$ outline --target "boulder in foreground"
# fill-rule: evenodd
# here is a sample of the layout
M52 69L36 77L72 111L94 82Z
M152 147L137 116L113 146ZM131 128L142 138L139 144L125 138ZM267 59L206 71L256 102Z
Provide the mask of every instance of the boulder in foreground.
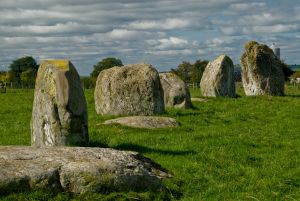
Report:
M245 94L249 96L254 95L274 95L272 96L284 95L284 84L285 80L284 76L283 69L284 64L275 55L272 50L266 45L257 43L256 41L251 41L245 44L245 50L241 58L242 81L245 93Z
M133 116L131 117L124 117L108 120L103 123L106 124L118 124L130 127L141 128L153 129L158 128L165 128L178 127L179 125L177 121L175 119L167 117L144 116Z
M95 101L95 108L97 113L103 115L151 115L165 112L164 111L164 106L163 93L158 73L151 65L145 64L133 64L129 65L126 65L122 67L115 67L101 71L97 79L94 95Z
M182 79L175 74L173 73L160 73L159 75L162 86L164 93L164 102L166 107L184 108L187 109L192 107L192 104L189 90L187 86Z
M88 145L88 127L87 106L83 90L81 86L80 78L75 68L69 60L46 60L41 63L38 71L34 95L31 125L31 144L38 147L51 146L79 145L77 146Z
M67 147L50 147L42 148L19 146L1 146L0 150L0 190L1 194L7 194L15 192L35 190L45 190L55 192L81 193L90 192L102 192L138 190L161 190L165 187L160 179L171 177L159 165L135 152L121 151L105 148Z

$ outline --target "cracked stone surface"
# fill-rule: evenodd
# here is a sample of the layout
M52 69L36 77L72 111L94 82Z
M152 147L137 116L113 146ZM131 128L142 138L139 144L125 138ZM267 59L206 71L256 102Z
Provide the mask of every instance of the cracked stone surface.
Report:
M88 192L142 190L160 190L164 188L161 179L170 177L170 175L157 164L150 160L135 152L125 151L121 151L105 148L71 147L48 147L42 148L23 146L0 146L0 192L3 194L31 190L50 190L54 192L58 192L83 193Z

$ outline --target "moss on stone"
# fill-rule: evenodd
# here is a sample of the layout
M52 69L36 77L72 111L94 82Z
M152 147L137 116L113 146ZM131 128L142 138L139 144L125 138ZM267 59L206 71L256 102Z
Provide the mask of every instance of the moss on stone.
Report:
M44 65L49 65L49 64L54 66L56 68L64 70L69 70L70 63L69 60L46 60L44 61L43 61L41 65L43 66Z

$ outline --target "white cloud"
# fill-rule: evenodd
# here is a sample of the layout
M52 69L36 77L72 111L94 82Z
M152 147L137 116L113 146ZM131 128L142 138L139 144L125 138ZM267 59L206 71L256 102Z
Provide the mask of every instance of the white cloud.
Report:
M253 33L280 33L289 32L298 31L299 29L299 25L297 24L275 24L277 25L265 26L255 26L247 28L244 29L244 33L248 33L246 34Z
M82 74L89 74L93 65L101 59L108 56L120 57L124 63L132 63L140 61L146 61L164 70L176 66L183 60L195 61L197 59L213 59L222 53L229 53L237 63L243 50L244 43L248 40L255 40L269 44L274 41L282 47L283 56L287 62L300 63L298 49L300 30L300 6L293 0L274 0L270 1L264 0L255 0L251 1L241 0L187 0L183 2L179 0L155 0L151 1L141 0L63 0L0 0L0 67L9 65L12 59L25 55L31 55L38 59L51 57L56 58L66 57L72 59Z
M180 49L187 46L189 44L187 40L181 38L173 37L168 37L170 38L166 38L160 39L158 40L159 44L154 48L159 49L168 49L172 48L176 49Z
M248 3L248 2L246 3L240 3L232 4L228 7L231 9L235 11L248 11L252 9L255 9L262 8L266 7L266 3L264 2L252 2Z
M136 21L129 23L128 28L134 29L138 29L145 30L152 29L157 30L157 29L161 30L180 29L190 27L194 24L195 26L195 23L193 23L189 20L188 19L184 19L172 18L174 19L158 20L148 20Z

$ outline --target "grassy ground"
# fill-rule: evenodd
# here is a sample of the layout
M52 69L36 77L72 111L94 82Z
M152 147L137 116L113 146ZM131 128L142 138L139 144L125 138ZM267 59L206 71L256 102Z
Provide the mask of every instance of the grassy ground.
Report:
M100 124L109 117L97 116L94 109L93 91L87 90L86 95L89 113L89 127L91 146L108 147L124 150L130 150L137 151L154 160L172 173L174 178L165 182L170 191L167 196L159 195L150 192L138 193L131 192L106 195L91 194L77 197L73 195L60 194L56 195L39 192L16 194L0 198L6 200L66 200L70 199L85 200L162 200L166 199L191 200L300 200L300 90L287 85L285 97L245 97L239 86L238 93L240 97L235 99L223 98L209 99L208 103L194 102L195 109L185 110L170 109L163 115L176 118L181 124L180 128L150 130L129 128L115 125L109 126ZM0 94L0 126L1 132L0 145L16 144L23 145L30 145L30 123L33 91L9 91L5 94ZM192 88L191 92L194 97L200 97L200 91Z

